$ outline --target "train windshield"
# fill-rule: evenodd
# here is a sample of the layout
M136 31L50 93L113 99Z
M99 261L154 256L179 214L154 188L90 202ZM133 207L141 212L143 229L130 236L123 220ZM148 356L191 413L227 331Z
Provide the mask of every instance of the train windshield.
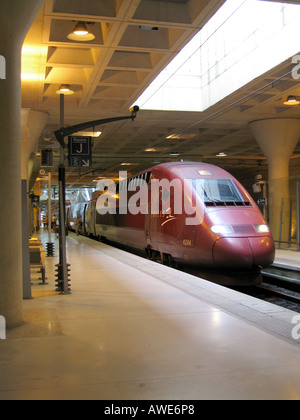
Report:
M204 202L240 202L244 201L235 184L231 179L194 179L193 182L194 187Z

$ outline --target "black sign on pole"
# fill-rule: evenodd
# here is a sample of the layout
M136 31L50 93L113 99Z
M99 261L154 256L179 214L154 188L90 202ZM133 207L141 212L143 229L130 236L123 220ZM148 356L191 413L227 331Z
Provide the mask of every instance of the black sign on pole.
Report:
M92 168L92 137L76 136L69 136L69 166L75 168Z
M49 149L43 149L41 152L41 167L53 167L54 158L53 157L53 150Z

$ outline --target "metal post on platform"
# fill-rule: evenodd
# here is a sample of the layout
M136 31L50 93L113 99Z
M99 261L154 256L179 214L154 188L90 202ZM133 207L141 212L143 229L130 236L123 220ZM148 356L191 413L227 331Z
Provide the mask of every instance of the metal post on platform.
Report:
M267 185L266 181L264 181L262 182L263 188L263 197L266 198L266 201L264 206L263 207L263 213L265 220L268 220L267 203L267 197L268 197L267 192Z
M281 201L281 207L280 216L279 233L279 249L281 249L282 237L282 230L283 218L284 202L284 198L282 198Z
M297 187L296 185L297 193L297 213L296 217L297 235L297 251L300 252L300 183L298 180L297 183Z
M67 263L66 240L65 215L65 168L64 161L65 157L64 152L64 148L61 144L60 153L59 180L59 263L57 266L57 290L63 294L70 294L69 281L68 275L69 271L69 266ZM60 94L60 125L62 129L64 126L64 94Z
M140 108L136 105L129 109L131 116L118 117L102 119L79 124L65 128L64 125L64 94L60 94L60 129L54 132L57 139L61 146L61 157L59 171L59 242L60 244L59 249L60 253L59 262L57 266L57 290L67 295L70 291L68 283L69 282L68 278L69 266L67 263L66 248L66 229L65 200L65 179L64 150L66 146L64 140L65 137L73 135L73 134L96 126L124 120L130 120L134 121Z
M292 227L293 211L293 201L294 200L290 199L290 205L289 222L289 232L288 243L288 247L291 247L292 243Z
M54 243L52 243L51 231L52 225L51 221L52 221L51 207L52 203L51 196L51 172L49 172L48 175L48 241L46 251L47 249L47 257L54 257Z

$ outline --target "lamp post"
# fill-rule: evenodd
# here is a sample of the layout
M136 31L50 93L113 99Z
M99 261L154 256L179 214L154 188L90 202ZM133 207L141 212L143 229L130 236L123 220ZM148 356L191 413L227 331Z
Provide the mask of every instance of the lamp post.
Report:
M66 240L66 233L65 210L65 166L64 162L65 158L63 145L61 145L60 150L59 182L59 264L55 267L57 267L57 291L63 294L70 294L68 274L69 269L69 265L67 263ZM60 127L63 128L64 124L64 93L60 93Z
M65 179L64 150L66 146L64 139L66 136L70 136L75 133L89 128L113 122L125 120L130 120L134 121L139 111L139 107L135 106L130 109L131 116L118 117L96 120L64 128L64 94L60 94L60 129L54 132L56 138L61 145L60 152L59 181L59 254L59 263L57 266L58 287L57 291L59 291L63 294L70 294L69 285L68 272L70 271L67 263L66 246L66 234L65 211Z

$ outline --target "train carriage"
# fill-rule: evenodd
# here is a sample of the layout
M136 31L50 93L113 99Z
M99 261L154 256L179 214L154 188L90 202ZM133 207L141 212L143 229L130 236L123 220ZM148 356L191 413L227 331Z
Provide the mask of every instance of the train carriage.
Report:
M102 194L98 192L91 202L81 205L82 218L85 222L81 233L86 234L144 251L152 259L160 259L167 264L174 265L178 264L199 269L204 277L222 284L251 284L261 281L260 270L272 264L275 256L275 246L268 226L255 202L239 182L226 171L211 164L178 162L162 164L129 179L123 180Z

